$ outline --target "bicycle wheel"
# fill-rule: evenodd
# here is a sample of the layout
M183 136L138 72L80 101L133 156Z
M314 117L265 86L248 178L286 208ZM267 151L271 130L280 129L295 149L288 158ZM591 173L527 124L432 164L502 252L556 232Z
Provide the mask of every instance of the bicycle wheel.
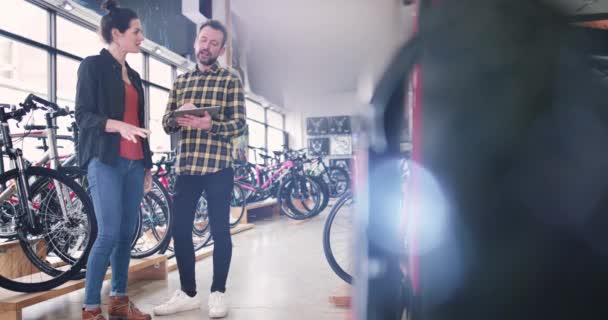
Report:
M152 181L152 188L149 193L154 193L157 197L158 201L159 199L163 205L167 210L170 216L171 210L172 199L170 194L170 190L167 189L158 178L153 176ZM167 180L169 180L169 177L167 177Z
M296 175L285 179L279 188L278 196L279 206L283 214L295 220L301 220L310 218L318 214L322 203L322 196L323 192L320 185L318 183L313 177Z
M33 292L49 290L73 278L85 264L89 252L96 236L97 228L91 201L84 189L71 179L57 171L38 167L29 167L23 172L28 183L28 203L22 205L18 199L17 187L18 170L10 170L0 176L1 199L12 203L16 207L17 235L21 249L32 264L17 260L5 270L11 270L11 274L0 274L0 286L13 291L26 292ZM26 222L24 205L28 205L33 214L35 228L30 228L31 224ZM9 265L12 261L6 261Z
M200 197L196 207L195 218L193 226L193 243L195 252L206 246L212 245L211 239L211 235L208 212L208 205L205 192L203 192Z
M172 218L168 213L168 209L163 201L159 196L152 192L149 192L143 197L139 212L138 224L132 245L131 254L131 258L144 258L161 251L170 239L170 229Z
M350 177L348 173L345 169L341 167L333 166L334 167L329 167L327 172L324 176L329 187L329 191L330 197L335 198L339 198L343 195L349 190L350 186Z
M328 206L330 195L330 189L328 185L324 180L319 177L311 177L319 186L321 188L317 189L311 189L310 192L319 192L320 202L320 206L315 210L317 210L315 215L317 215L321 213ZM308 203L304 202L303 207L310 211Z
M2 201L0 204L0 239L11 239L17 237L16 226L14 222L14 218L16 215L16 210L15 205L8 201Z
M231 201L230 205L231 209L230 216L230 226L233 227L239 224L245 212L246 204L247 206L247 201L245 193L243 188L238 184L234 182L233 189L231 195Z
M352 242L353 222L354 212L353 197L349 191L341 197L336 203L329 214L325 223L323 234L323 247L326 259L332 269L341 279L352 285L352 272L354 261L351 248Z

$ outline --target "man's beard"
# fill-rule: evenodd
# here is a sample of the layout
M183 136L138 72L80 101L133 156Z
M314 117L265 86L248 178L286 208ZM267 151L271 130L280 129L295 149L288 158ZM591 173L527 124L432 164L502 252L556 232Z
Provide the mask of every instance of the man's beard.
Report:
M218 57L219 56L213 56L210 52L207 58L200 58L200 56L201 55L197 54L197 59L199 63L205 66L210 66L214 64L217 61Z

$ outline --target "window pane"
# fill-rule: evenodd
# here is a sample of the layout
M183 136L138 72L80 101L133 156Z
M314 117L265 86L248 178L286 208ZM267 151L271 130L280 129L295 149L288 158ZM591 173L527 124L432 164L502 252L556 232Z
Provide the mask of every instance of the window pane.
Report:
M176 73L178 76L187 72L189 72L189 70L178 68L177 67Z
M158 60L154 58L150 57L149 62L149 70L150 72L149 77L149 81L151 82L167 88L172 88L172 71L171 66Z
M2 3L2 16L0 19L0 28L4 29L8 31L25 37L41 43L48 44L48 15L47 11L35 5L23 0L4 0Z
M275 129L269 127L268 130L268 147L269 151L282 151L283 149L283 145L285 144L283 131Z
M64 103L68 101L70 106L74 106L75 94L76 96L77 73L80 62L63 56L57 56L57 97L58 101L65 101Z
M171 142L170 135L168 135L164 132L162 124L162 120L158 120L150 119L150 129L152 133L150 137L150 147L153 152L167 152L171 151Z
M161 120L165 112L169 96L169 92L165 90L159 89L154 87L150 87L150 118L153 119Z
M165 133L162 127L162 118L164 114L168 100L169 92L167 91L152 87L149 87L150 97L149 105L150 109L150 129L152 132L150 139L150 146L153 152L165 152L171 150L171 145L170 136Z
M248 121L249 135L248 133L249 139L249 145L256 147L265 147L265 130L264 125L261 124L256 122L250 121Z
M105 46L101 39L101 37L95 32L61 17L57 17L57 48L78 56L83 58L87 56L98 54L101 49Z
M28 94L33 93L48 100L48 55L45 51L13 41L0 36L0 102L16 105L24 100ZM11 133L23 132L23 124L27 123L34 124L44 124L44 111L34 111L25 116L18 129L16 121L9 121ZM33 143L21 141L14 146L24 149L24 153L28 159L35 160L41 156L42 152L36 148L37 143Z
M246 99L246 109L247 117L261 122L265 122L264 109L262 106L252 100Z
M284 129L283 124L283 116L279 113L270 110L269 109L267 113L268 125L269 125L282 130Z
M2 85L6 87L13 87L30 92L46 96L48 92L48 54L44 51L0 36L0 79ZM8 101L13 103L18 101Z
M135 53L130 53L126 55L126 60L130 67L139 73L140 76L143 80L143 55L142 53L138 53L134 54Z
M63 56L57 56L57 104L63 107L69 106L73 110L75 105L75 101L77 78L77 73L80 62ZM71 134L67 131L67 127L72 123L73 119L69 117L61 117L57 119L58 134Z

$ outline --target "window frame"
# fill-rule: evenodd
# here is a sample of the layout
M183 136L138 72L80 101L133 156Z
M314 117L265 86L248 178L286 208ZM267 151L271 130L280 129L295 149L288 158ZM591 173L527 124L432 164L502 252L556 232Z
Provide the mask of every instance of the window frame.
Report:
M57 17L60 17L78 26L97 33L97 26L91 22L81 18L68 14L68 13L41 0L24 0L48 12L47 27L47 43L43 43L0 28L0 35L11 40L46 51L49 60L47 76L48 76L48 96L50 101L57 102L58 79L57 78L57 65L59 57L74 60L80 62L85 58L76 54L57 48ZM171 69L172 81L176 80L178 70L188 72L183 66L172 63L166 58L161 55L153 55L146 50L142 50L142 71L140 75L144 89L145 99L145 106L147 117L145 120L145 126L150 126L150 88L160 89L169 93L171 88L154 82L150 81L150 59L154 59L161 63L168 65ZM264 117L263 121L247 117L247 121L262 124L264 127L264 148L268 149L268 127L282 131L285 136L287 136L285 128L285 113L262 103L246 93L246 99L250 100L263 108L263 113ZM282 122L281 127L268 124L268 112L275 112L282 116ZM174 139L171 139L171 148L175 147ZM288 138L284 140L288 144Z

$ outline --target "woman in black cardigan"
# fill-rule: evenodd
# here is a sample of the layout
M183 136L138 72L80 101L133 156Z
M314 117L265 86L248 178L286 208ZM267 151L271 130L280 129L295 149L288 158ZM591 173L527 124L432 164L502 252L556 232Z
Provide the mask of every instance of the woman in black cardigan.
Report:
M109 311L109 319L151 319L150 315L137 310L126 294L132 235L135 231L139 206L145 190L151 187L151 154L148 141L150 131L144 128L145 117L143 88L140 77L126 62L126 54L139 52L144 38L141 28L141 22L133 10L117 7L116 1L105 1L104 6L109 12L101 20L101 35L108 45L99 55L87 57L79 66L76 102L76 121L80 130L78 146L79 162L82 167L87 168L91 194L99 229L87 263L85 297L82 319L103 319L100 292L108 264L112 265L112 278Z

